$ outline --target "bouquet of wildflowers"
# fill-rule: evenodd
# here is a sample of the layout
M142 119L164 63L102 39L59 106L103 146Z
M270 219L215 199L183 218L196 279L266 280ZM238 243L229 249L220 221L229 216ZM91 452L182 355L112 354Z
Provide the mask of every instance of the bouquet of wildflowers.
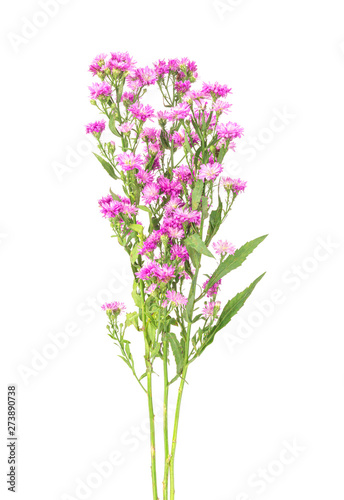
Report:
M115 183L115 188L99 201L100 211L109 222L116 238L128 256L133 275L132 297L136 308L128 313L123 303L113 302L102 305L109 319L108 332L120 351L120 355L147 396L150 421L151 467L153 499L158 500L154 413L152 385L154 374L162 371L164 402L163 429L164 455L162 485L163 500L175 499L175 458L181 401L189 365L198 358L244 304L263 275L223 305L218 298L222 278L238 267L266 236L256 238L237 249L227 240L216 240L216 235L231 210L236 199L245 189L246 183L241 180L222 176L224 158L229 150L235 151L235 141L243 135L243 129L236 123L224 119L232 106L225 100L232 90L218 83L205 83L193 88L198 76L196 63L187 59L160 60L151 67L139 67L129 54L117 52L96 57L90 66L90 72L99 80L90 86L91 102L105 118L88 124L85 130L94 136L98 143L97 159ZM137 341L142 343L145 371L138 374L126 332L130 327L137 330ZM175 381L179 386L173 426L169 429L169 392ZM151 87L162 97L160 110L154 110L143 97ZM214 272L201 278L201 263L206 259L213 263ZM106 126L115 138L107 142L103 139Z

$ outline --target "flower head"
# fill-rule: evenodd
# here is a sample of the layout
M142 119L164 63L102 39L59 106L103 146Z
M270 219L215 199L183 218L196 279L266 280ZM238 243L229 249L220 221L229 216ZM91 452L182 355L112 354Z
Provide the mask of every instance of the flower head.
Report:
M112 93L112 89L110 85L106 82L102 81L103 82L96 82L94 83L89 87L91 100L92 99L97 99L106 97L111 95Z
M223 186L227 191L231 190L236 194L237 194L242 191L242 193L245 189L247 185L247 181L243 181L239 178L237 179L233 179L230 177L225 177L221 179L221 182Z
M166 296L167 302L171 302L173 304L177 306L182 306L182 307L186 305L188 301L186 297L176 291L170 290L166 292ZM167 305L166 303L165 308Z
M217 302L210 302L207 304L206 302L204 308L202 309L202 313L205 318L213 318L217 317L221 306L221 302L219 301L215 301Z
M100 120L86 125L86 133L92 133L93 135L98 134L100 135L104 130L106 125L105 122L105 120Z
M215 162L214 163L210 163L204 164L201 165L200 170L198 174L198 178L201 179L210 181L211 180L215 180L218 176L223 170L223 166L219 163Z
M219 124L217 127L217 133L219 138L227 139L231 140L233 139L242 137L243 133L244 133L244 129L236 123L229 122L226 124Z
M215 251L218 255L223 255L228 254L232 255L234 254L236 250L234 246L226 240L224 241L220 240L216 242L213 242L213 247Z
M105 311L106 311L109 316L109 314L112 315L117 316L124 312L126 308L125 304L120 302L114 301L116 302L106 303L101 306L101 308Z
M154 109L149 105L144 105L137 102L132 105L128 108L134 117L143 122L144 122L148 119L150 119L151 120L154 116Z
M137 156L130 152L126 152L119 155L118 154L117 160L123 171L127 171L129 170L136 169L134 168L140 169L143 163L143 161L140 155L137 155Z

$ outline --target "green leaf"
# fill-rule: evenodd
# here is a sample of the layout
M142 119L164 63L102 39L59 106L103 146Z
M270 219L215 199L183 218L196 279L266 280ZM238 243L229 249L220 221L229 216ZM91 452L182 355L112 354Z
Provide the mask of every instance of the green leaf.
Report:
M220 149L219 154L217 160L218 163L221 163L225 155L225 148L223 145Z
M202 215L204 220L206 220L208 217L208 198L205 196L203 196L202 199Z
M129 227L141 235L143 234L143 226L139 224L131 224Z
M215 271L208 283L205 289L205 292L212 286L231 271L239 267L253 251L268 235L265 235L248 242L235 251L234 255L229 255L219 266Z
M138 252L140 247L140 245L138 242L133 248L131 251L130 256L130 260L132 264L134 264L138 256Z
M112 178L116 180L118 178L115 173L113 167L105 160L100 156L95 153L93 153L95 157L96 157L103 167Z
M177 374L179 374L182 372L184 364L184 354L181 346L174 332L168 332L167 334L167 338L171 346L172 350L175 360L177 368Z
M185 139L184 146L189 153L192 154L192 152L190 144L188 140L187 135L185 135Z
M133 285L132 296L136 306L139 307L143 306L142 305L141 297L140 296L137 292L138 284L136 280L134 280Z
M218 198L218 205L217 209L212 211L210 215L209 224L209 225L205 242L206 245L208 245L217 232L221 224L222 216L222 202L220 196Z
M138 314L137 312L133 312L131 313L127 313L126 316L125 327L127 327L131 325L134 325L137 330L139 331Z
M149 321L147 325L147 331L149 339L153 344L155 340L155 338L156 328L152 322L153 321Z
M115 118L115 114L113 114L110 116L109 123L109 128L112 133L118 137L122 137L121 136L116 128L115 122L116 122Z
M200 347L199 353L203 352L206 347L212 343L217 332L224 328L228 324L232 318L241 308L245 303L247 299L251 294L258 283L263 277L266 274L264 273L251 283L251 285L241 292L236 295L235 297L228 301L222 312L216 325L210 331L204 344Z
M210 257L215 258L209 250L206 245L202 240L200 236L196 233L185 239L185 244L188 250L193 249L197 251L198 253L203 254Z
M198 206L202 196L204 185L204 183L202 179L198 179L196 182L192 192L192 210L196 210Z

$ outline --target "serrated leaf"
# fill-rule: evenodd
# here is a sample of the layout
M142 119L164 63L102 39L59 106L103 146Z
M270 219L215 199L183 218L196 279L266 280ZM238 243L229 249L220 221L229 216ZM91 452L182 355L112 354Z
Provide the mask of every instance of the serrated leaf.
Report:
M93 153L94 155L98 160L106 171L112 178L116 180L118 178L115 173L113 167L105 160L100 156L95 153Z
M208 283L205 289L205 292L212 286L231 271L235 269L240 266L253 251L268 235L265 235L250 241L246 243L241 247L235 251L234 255L229 255L219 266L215 271Z
M256 286L266 273L264 273L251 283L251 285L241 292L236 295L235 297L228 301L221 314L216 324L210 331L204 344L200 347L199 353L203 352L206 347L212 343L217 332L224 328L228 324L232 318L241 308L245 303L247 299L251 294Z
M210 257L215 258L201 238L197 233L196 233L184 239L184 243L189 251L189 248L196 250L199 253Z
M174 332L168 332L167 334L167 338L171 346L172 350L175 360L177 368L177 374L179 374L182 372L184 364L184 354L181 346Z
M204 183L202 179L198 179L196 182L192 192L192 210L196 210L200 202L202 196L204 185Z

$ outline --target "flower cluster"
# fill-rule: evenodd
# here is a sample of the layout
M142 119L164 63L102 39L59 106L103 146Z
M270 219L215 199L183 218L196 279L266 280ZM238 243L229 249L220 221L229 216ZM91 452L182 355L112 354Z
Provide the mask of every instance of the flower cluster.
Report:
M188 304L188 288L199 268L200 255L197 245L202 239L208 247L230 210L237 195L245 189L247 182L229 177L220 177L224 170L223 159L226 153L235 149L235 141L243 135L243 129L236 122L220 121L230 110L231 104L226 100L231 93L229 86L217 82L197 84L197 64L187 58L160 60L150 66L140 67L126 51L98 55L89 66L90 73L101 80L89 86L91 101L109 121L109 129L115 136L115 142L103 142L105 120L89 123L85 129L97 139L103 166L114 179L121 179L124 195L112 193L99 200L100 212L109 220L118 240L130 256L135 282L142 296L153 296L157 306L167 310L182 309ZM220 309L220 302L216 300L221 280L207 288L208 279L203 285L204 293L210 301L205 303L201 313L205 321L214 321ZM164 109L155 109L143 99L152 86L157 86L162 94ZM221 239L211 244L213 251L223 259L225 255L233 255L235 251L233 244ZM104 305L105 310L117 310L113 303ZM122 151L115 155L117 144ZM181 321L178 313L175 320Z

